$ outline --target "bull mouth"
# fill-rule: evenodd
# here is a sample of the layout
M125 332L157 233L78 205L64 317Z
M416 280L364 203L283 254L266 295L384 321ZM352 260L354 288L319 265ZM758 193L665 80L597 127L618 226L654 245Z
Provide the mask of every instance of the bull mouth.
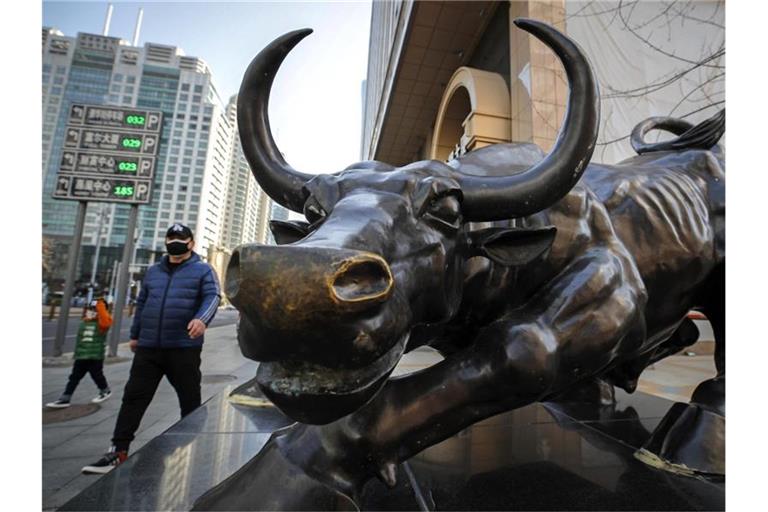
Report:
M397 343L378 359L372 363L361 368L351 369L332 368L319 364L301 361L260 362L255 379L264 393L279 409L292 419L302 423L321 425L332 422L357 410L373 398L386 381L404 353L408 336L404 335Z

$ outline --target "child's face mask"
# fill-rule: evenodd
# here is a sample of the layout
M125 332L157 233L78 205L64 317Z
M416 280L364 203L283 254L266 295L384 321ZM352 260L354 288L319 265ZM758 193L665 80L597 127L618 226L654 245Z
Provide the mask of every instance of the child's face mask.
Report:
M96 311L88 310L85 314L85 318L88 320L92 320L96 318L98 316L97 315Z

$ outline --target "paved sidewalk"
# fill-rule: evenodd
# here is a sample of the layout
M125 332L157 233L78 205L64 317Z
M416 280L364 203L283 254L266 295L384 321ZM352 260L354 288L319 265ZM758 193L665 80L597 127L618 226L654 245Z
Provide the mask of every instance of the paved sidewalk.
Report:
M80 475L81 467L98 459L108 448L122 397L123 389L128 376L132 354L126 345L121 345L117 354L127 359L123 362L105 364L104 372L113 392L112 398L101 404L101 408L93 414L76 419L42 426L43 456L42 464L43 478L43 510L51 510L57 508L97 480L100 476ZM257 363L244 359L236 342L235 325L208 328L202 356L202 372L203 376L202 397L203 402L227 388L232 388L255 376ZM131 450L135 451L178 421L180 417L176 393L164 378L144 417ZM71 368L67 366L43 367L43 388L42 405L58 398L64 387ZM73 404L87 404L97 393L97 387L87 375L81 382L73 397Z
M98 459L108 447L128 374L131 354L126 345L121 345L117 356L127 357L127 361L105 365L105 374L113 390L113 396L94 414L66 422L43 425L43 510L52 510L62 505L100 477L79 474L81 467ZM255 376L257 364L244 358L237 345L234 325L210 328L207 332L202 358L203 387L202 394L203 401L222 391L228 391ZM696 385L715 374L712 354L692 356L677 355L658 363L644 372L640 380L639 390L672 400L687 401ZM175 392L164 378L145 416L132 447L133 452L180 420ZM395 370L393 375L402 375L428 367L440 361L442 357L434 350L424 347L405 355ZM43 404L56 399L63 389L70 370L68 367L44 367L43 372ZM81 382L73 398L73 403L85 404L96 394L97 388L87 375ZM237 379L216 383L206 383L206 375L210 381L225 375L231 375Z

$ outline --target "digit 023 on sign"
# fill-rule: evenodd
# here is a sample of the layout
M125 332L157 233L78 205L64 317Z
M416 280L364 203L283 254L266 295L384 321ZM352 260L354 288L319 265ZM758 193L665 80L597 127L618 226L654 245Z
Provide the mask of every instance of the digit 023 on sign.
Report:
M88 151L64 150L58 171L63 174L85 174L106 175L130 177L137 177L147 179L153 178L155 156L128 155L119 153Z

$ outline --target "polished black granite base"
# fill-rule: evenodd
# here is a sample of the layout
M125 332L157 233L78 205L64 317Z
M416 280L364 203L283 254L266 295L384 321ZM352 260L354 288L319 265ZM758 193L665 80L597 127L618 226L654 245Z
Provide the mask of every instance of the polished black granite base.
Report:
M376 480L370 481L363 491L361 507L370 510L724 510L724 483L679 476L648 467L632 457L671 406L672 402L640 393L629 395L617 390L617 405L611 406L580 404L536 404L485 420L428 449L398 468L398 484L392 491ZM273 431L291 422L274 408L251 409L230 404L223 392L136 452L125 463L64 505L60 510L188 510L200 495L232 474L258 452Z

